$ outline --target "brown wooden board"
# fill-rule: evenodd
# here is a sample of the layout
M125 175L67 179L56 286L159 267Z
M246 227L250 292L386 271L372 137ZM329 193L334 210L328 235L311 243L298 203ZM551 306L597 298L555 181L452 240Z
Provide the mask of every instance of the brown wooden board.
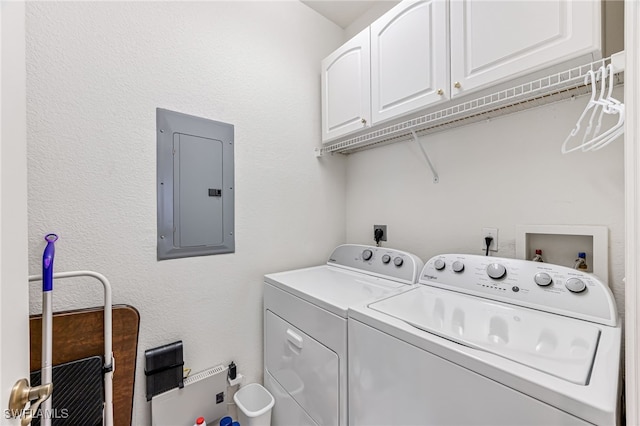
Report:
M139 326L139 313L135 308L125 305L115 305L112 310L113 328L113 352L116 366L113 379L114 426L131 426L135 373ZM71 361L104 354L104 308L89 308L85 309L53 313L53 366ZM30 348L31 354L30 361L31 371L41 369L41 346L42 326L41 315L32 315L30 319Z

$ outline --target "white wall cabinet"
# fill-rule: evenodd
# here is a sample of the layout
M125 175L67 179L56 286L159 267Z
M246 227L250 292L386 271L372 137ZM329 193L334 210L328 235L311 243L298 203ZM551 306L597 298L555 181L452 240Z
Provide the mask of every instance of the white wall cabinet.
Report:
M449 75L447 17L446 2L439 0L428 1L405 1L397 5L371 25L371 118L373 124L447 100L449 96Z
M370 44L369 29L368 27L322 61L321 83L322 121L322 142L337 138L362 129L369 126L371 109L370 86Z
M580 57L587 63L600 58L602 45L602 3L598 0L527 0L515 1L493 0L404 0L322 62L322 141L328 142L374 125L425 109L439 103Z
M590 57L590 61L599 59L601 44L601 2L596 0L502 1L450 0L451 66L451 96L456 97L484 87L542 69L567 60L596 52L596 57Z

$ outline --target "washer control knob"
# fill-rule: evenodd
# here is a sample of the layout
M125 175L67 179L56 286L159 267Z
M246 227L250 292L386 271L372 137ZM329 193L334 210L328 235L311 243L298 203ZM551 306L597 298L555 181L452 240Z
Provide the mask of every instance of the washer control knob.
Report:
M390 262L391 258L388 254L386 254L382 256L382 261L384 264L388 264Z
M401 257L395 257L394 260L394 265L398 267L402 266L404 261L403 260Z
M434 263L434 266L436 270L442 270L445 268L446 264L444 260L440 259L436 259Z
M552 279L550 275L549 274L544 272L540 272L535 275L534 278L535 283L539 286L547 286L551 284L552 283Z
M581 279L575 278L568 278L565 284L565 287L572 292L576 293L580 293L586 289L586 284Z
M460 261L456 261L452 264L452 268L454 272L459 273L463 271L464 269L464 263Z
M362 257L364 261L367 261L371 259L373 254L371 250L369 249L365 249L362 253Z
M498 263L492 263L487 267L486 271L488 276L493 279L499 279L503 278L506 274L506 267Z

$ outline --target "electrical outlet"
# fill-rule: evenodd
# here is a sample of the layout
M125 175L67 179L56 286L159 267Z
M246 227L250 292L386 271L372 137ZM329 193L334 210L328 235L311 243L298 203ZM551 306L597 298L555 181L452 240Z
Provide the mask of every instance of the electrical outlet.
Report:
M373 229L374 233L373 232L374 240L375 242L375 236L377 228L382 230L382 236L380 240L381 241L387 241L387 225L373 225Z
M482 228L482 249L484 253L486 250L486 246L485 237L492 237L493 239L489 247L489 251L497 252L499 247L498 242L498 228Z

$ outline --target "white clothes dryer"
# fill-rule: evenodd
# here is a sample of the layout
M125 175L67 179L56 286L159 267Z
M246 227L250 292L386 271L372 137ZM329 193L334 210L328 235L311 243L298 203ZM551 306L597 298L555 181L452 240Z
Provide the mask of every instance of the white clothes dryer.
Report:
M597 277L569 268L545 263L470 255L447 254L432 258L425 264L418 286L405 292L349 310L349 420L351 426L396 425L613 425L619 424L621 329L612 292Z
M347 311L350 306L370 302L401 292L416 284L423 263L417 256L405 252L386 248L357 245L343 245L336 248L325 265L266 275L264 285L264 385L276 399L272 414L272 425L279 426L347 425Z

